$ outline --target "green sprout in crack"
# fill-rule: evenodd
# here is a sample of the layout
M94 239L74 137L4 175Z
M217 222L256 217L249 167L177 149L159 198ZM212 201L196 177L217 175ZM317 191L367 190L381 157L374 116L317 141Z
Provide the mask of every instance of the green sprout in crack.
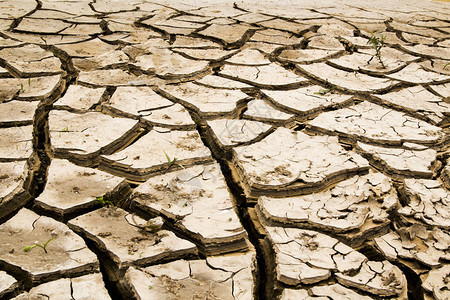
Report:
M323 96L329 93L332 93L333 91L336 87L332 85L330 86L332 87L321 89L320 88L319 92L315 92L314 94Z
M114 206L114 203L105 195L103 196L97 196L96 199L102 206L106 206L109 207Z
M382 34L380 32L378 36L374 33L372 33L370 38L367 44L370 44L375 51L375 54L368 60L367 64L370 64L371 60L375 57L376 57L384 69L385 68L386 68L381 58L381 50L385 44L384 41L386 37Z
M46 248L50 242L57 238L51 238L42 245L40 244L36 241L33 245L29 246L25 246L24 249L25 252L30 252L33 248L38 247L42 248L46 254L47 253L48 253Z
M69 132L69 128L67 127L66 127L62 129L62 132Z
M443 70L447 70L446 69L450 64L450 63L446 63L443 68Z
M176 165L177 166L178 166L184 169L184 166L181 165L177 163L178 158L174 157L172 160L167 153L163 150L164 153L168 162L168 166L163 173L164 174L171 168Z

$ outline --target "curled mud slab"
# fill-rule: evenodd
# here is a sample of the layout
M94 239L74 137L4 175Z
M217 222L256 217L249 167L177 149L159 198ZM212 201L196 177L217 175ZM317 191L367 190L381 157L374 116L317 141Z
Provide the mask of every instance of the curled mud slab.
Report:
M237 1L98 1L3 0L0 7L0 299L115 299L449 299L450 267L450 80L449 5L441 1L301 1Z

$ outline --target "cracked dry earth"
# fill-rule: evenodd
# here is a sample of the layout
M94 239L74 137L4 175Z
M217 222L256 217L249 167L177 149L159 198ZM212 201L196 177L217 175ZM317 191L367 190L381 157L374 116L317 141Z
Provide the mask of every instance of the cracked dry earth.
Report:
M0 299L446 299L450 299L450 64L450 15L449 2L334 1L260 2L179 2L93 0L0 0ZM373 34L384 41L379 60L369 42ZM29 253L23 247L37 245Z

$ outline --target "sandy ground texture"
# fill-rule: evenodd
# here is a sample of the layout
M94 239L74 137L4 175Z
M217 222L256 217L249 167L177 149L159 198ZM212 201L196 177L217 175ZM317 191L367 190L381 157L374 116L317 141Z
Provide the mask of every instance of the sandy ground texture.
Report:
M450 299L450 3L433 1L269 1L5 0L0 2L0 299L240 299L336 299Z

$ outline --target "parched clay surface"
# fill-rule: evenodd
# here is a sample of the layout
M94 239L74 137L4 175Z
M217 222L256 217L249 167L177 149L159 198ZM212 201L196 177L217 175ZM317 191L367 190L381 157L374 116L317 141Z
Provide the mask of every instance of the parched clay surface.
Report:
M444 1L371 0L275 1L138 0L134 1L99 0L93 1L0 0L0 299L268 299L449 299L450 247L450 80L449 5Z

